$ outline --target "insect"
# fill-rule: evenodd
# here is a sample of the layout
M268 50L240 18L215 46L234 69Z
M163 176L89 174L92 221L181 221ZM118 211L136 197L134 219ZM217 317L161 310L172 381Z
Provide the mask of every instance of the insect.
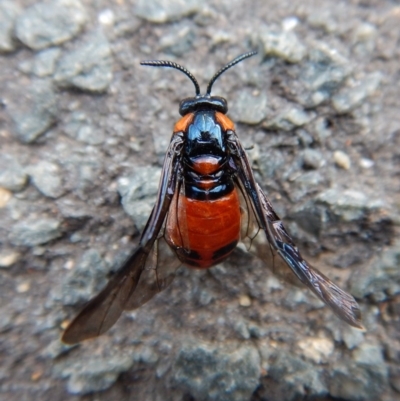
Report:
M212 85L224 72L238 63L256 54L256 52L249 52L236 58L218 71L209 82L205 95L201 95L198 81L187 69L171 61L142 61L141 65L173 68L185 74L195 86L196 96L181 100L179 112L182 116L175 125L170 143L164 161L156 202L136 248L101 292L91 300L63 332L62 341L71 344L100 335L108 330L118 319L123 311L138 308L170 284L178 267L182 264L196 268L209 268L224 260L233 250L240 240L260 250L260 255L264 260L273 257L272 263L288 267L295 276L332 309L337 316L352 326L362 329L360 308L354 298L305 261L281 222L263 191L256 181L247 156L234 129L234 124L227 116L227 102L223 97L211 96Z

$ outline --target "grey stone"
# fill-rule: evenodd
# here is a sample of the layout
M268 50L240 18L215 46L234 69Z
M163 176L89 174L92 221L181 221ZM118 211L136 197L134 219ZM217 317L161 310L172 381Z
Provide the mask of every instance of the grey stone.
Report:
M58 199L56 203L58 208L60 212L65 218L69 218L81 220L85 220L89 219L93 216L93 212L90 207L86 202L79 201L75 198L69 199L71 198L65 197ZM79 233L74 233L73 235L79 235Z
M97 250L92 249L85 252L70 273L62 285L61 292L58 288L52 295L53 299L60 300L65 305L71 305L82 304L87 301L104 287L107 281L107 275L109 271L109 267L105 263Z
M162 37L160 43L160 47L167 53L173 54L178 57L181 57L191 49L195 38L195 34L193 30L188 26L184 26L174 30L167 35Z
M295 131L299 139L301 145L306 148L310 147L313 144L314 140L314 139L310 133L305 129L299 129Z
M214 296L209 290L205 289L200 289L199 292L198 297L198 301L200 305L205 306L209 304L214 300Z
M49 2L37 3L25 10L19 17L16 24L16 35L21 42L32 49L37 50L52 46L61 44L71 39L79 33L83 27L87 18L85 10L79 0L55 0Z
M133 354L133 360L136 362L141 362L145 364L150 365L157 363L159 358L158 354L151 347L147 346L140 346L135 348L135 350Z
M335 110L339 113L345 113L349 112L363 103L367 97L373 94L378 88L381 82L383 77L381 72L376 72L370 74L364 79L352 87L345 87L338 92L332 99L332 104Z
M360 273L351 278L350 282L352 294L359 298L370 296L381 302L400 293L400 280L398 272L400 261L400 241L396 240L392 245L384 250L380 256L374 259L364 267Z
M9 190L9 191L16 192L22 191L25 188L28 181L28 176L23 168L15 162L11 161L7 166L1 162L0 163L1 168L0 175L0 186Z
M342 361L332 367L330 371L329 387L330 395L334 397L351 401L371 401L379 399L384 389L387 385L388 377L388 373L385 365L380 364L359 366L350 361Z
M301 127L311 121L312 117L307 113L303 110L296 106L286 108L273 118L269 119L263 123L263 127L270 129L277 130L290 131L297 127Z
M250 332L248 326L244 320L239 318L240 319L235 319L235 321L233 325L234 330L238 336L242 339L247 340L250 338Z
M161 174L161 170L159 168L151 167L143 167L135 169L134 175L130 177L123 177L118 180L118 191L122 198L122 205L127 214L128 214L132 217L137 228L141 231L144 227L151 213L155 201Z
M347 348L347 349L351 350L360 345L364 340L364 333L360 330L354 328L346 324L339 324L335 321L331 320L332 321L327 322L327 327L331 332L336 342L340 342L343 341Z
M118 378L119 374L130 369L133 363L131 355L124 353L120 353L120 355L114 355L101 357L96 355L90 358L85 358L73 363L69 366L64 367L60 369L60 376L64 378L68 378L67 389L70 394L81 395L104 390L112 386Z
M91 118L85 113L81 111L76 111L71 114L69 121L65 124L65 132L70 136L81 142L86 143L92 145L99 145L103 143L105 139L104 131L100 128L96 127Z
M269 149L268 154L262 153L259 158L258 163L260 170L262 176L271 179L275 177L275 173L282 168L286 162L281 150Z
M319 142L324 143L332 134L332 130L329 126L329 125L328 121L324 118L323 117L319 117L311 123L312 128L316 135L316 138Z
M76 183L76 192L79 197L83 200L87 200L91 196L91 192L94 187L99 176L101 172L101 166L98 160L94 159L93 157L85 159L83 159L80 157L76 157L75 163L73 167L76 171L77 176Z
M396 393L400 393L400 368L398 367L393 367L391 368L390 379L390 383L393 388L398 392Z
M10 239L11 243L18 246L34 246L44 244L61 236L62 233L60 221L53 218L35 218L31 217L16 224L11 228Z
M135 10L135 15L148 21L158 23L164 23L179 20L185 17L196 14L201 8L199 3L195 0L137 0Z
M317 169L323 165L324 163L324 158L323 154L319 151L315 149L305 149L301 154L303 165L306 168L313 169Z
M42 357L48 358L55 359L64 354L68 353L71 349L76 347L77 345L72 346L64 344L58 339L56 340L51 342L41 353Z
M22 98L21 103L13 105L10 109L11 116L15 124L17 137L24 143L30 143L34 141L47 131L56 121L57 110L56 97L54 92L49 82L43 81L35 81L21 96Z
M364 365L373 367L379 365L385 365L383 354L383 349L378 345L370 344L366 343L362 343L357 349L355 349L352 356L354 361L359 365Z
M314 396L322 396L328 393L328 391L321 371L313 363L307 362L282 350L272 354L268 362L270 366L268 374L277 384L274 392L276 397L271 399L271 401L276 401L284 399L290 400L299 399L307 394L311 394Z
M240 92L238 96L232 104L232 111L235 116L235 120L241 122L251 125L257 124L263 120L269 115L269 111L267 108L267 97L265 93L261 93L256 96L249 90L245 89Z
M61 54L60 48L50 48L42 51L37 54L33 60L28 60L23 62L19 64L19 68L24 72L29 74L33 74L39 77L44 77L52 75L55 71L56 63Z
M299 75L299 80L306 86L297 92L297 98L300 103L307 107L315 107L320 104L329 99L334 95L341 86L344 81L351 73L351 69L347 60L340 56L339 53L325 44L320 43L315 45L309 52L308 57L302 65Z
M341 190L338 188L331 188L319 194L316 202L328 206L329 210L344 221L351 221L358 220L365 216L366 212L376 210L383 207L383 203L379 200L370 199L367 195L361 192L353 190Z
M304 45L298 38L294 32L290 31L272 31L265 29L261 31L259 37L261 44L262 42L264 56L280 58L290 63L298 63L307 55L307 49Z
M0 3L0 53L13 52L16 48L17 43L14 39L14 27L15 21L18 16L20 12L20 7L15 1L3 0Z
M315 28L321 29L328 33L332 33L336 31L338 27L338 23L335 20L332 15L329 11L325 10L321 7L322 8L317 8L307 17L307 21L309 25Z
M213 400L224 401L238 401L249 400L259 383L260 367L260 356L256 349L252 346L246 344L238 347L232 351L224 348L217 348L196 342L198 343L191 344L183 344L174 363L173 370L173 378L174 382L190 393L193 398L199 401L209 401Z
M324 176L318 171L311 170L299 173L295 173L288 177L289 182L291 183L291 187L290 198L296 202L307 195L320 189L321 185L326 184L326 180Z
M59 166L55 163L50 162L45 160L41 160L37 164L29 166L28 170L31 177L33 183L38 190L44 195L51 198L58 198L65 193L65 187L63 187L62 172Z
M296 208L295 208L290 216L302 229L311 234L318 237L323 227L324 221L324 216L321 210L312 202L307 202L307 203Z
M67 88L72 87L85 91L97 93L106 91L111 83L113 77L112 72L112 57L110 45L104 34L100 30L91 34L87 37L86 41L74 50L67 53L62 56L58 63L54 77L55 82L61 87Z
M360 22L358 26L355 27L352 34L353 46L353 52L359 56L364 57L368 56L375 50L376 46L376 40L379 35L378 30L375 26L370 23L366 22Z

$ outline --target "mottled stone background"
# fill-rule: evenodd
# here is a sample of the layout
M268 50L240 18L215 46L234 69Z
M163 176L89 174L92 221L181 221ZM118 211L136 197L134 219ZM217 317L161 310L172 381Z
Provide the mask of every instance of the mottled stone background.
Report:
M189 0L0 0L0 399L10 401L40 400L269 401L300 400L400 400L400 241L397 236L400 220L400 83L400 3L393 1L371 0L347 1ZM162 161L178 111L179 100L194 94L193 86L182 73L139 66L142 59L170 59L187 66L203 86L218 68L239 54L258 47L259 55L236 66L217 81L213 93L226 97L231 105L229 115L237 124L237 133L248 150L258 179L306 257L355 296L362 305L365 334L343 324L306 289L281 282L260 260L238 249L228 261L208 271L192 271L181 267L172 285L139 310L124 315L104 337L70 348L59 342L61 330L87 300L98 292L137 240L153 204Z

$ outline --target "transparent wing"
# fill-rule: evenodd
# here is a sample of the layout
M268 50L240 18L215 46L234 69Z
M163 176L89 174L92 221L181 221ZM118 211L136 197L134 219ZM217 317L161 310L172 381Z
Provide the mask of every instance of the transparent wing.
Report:
M62 337L63 343L72 344L101 335L114 325L120 316L123 310L135 308L145 303L157 293L165 288L172 281L174 272L179 265L175 259L160 233L167 215L171 201L178 185L178 173L180 166L180 151L183 140L179 135L175 135L172 139L165 159L156 203L142 235L138 246L122 265L118 272L112 277L106 287L86 305L65 330ZM166 251L166 259L161 258Z
M177 258L176 253L172 250L163 237L159 237L156 241L146 261L136 288L126 303L124 309L127 310L132 310L139 307L151 299L155 295L168 287L174 279L176 270L181 266L182 262Z
M232 154L232 165L236 172L236 182L242 197L243 221L242 238L247 246L255 247L258 255L270 265L277 268L281 274L286 276L289 270L305 285L326 304L330 307L337 316L352 326L363 329L360 309L354 297L344 291L323 274L309 264L302 256L277 215L268 199L255 180L246 154L235 133L231 131L229 141ZM266 241L258 234L260 230L264 232Z

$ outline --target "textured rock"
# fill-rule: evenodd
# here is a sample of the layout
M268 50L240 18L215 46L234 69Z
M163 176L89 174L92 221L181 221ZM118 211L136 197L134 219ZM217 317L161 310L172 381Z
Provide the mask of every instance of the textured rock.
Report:
M104 357L94 356L71 364L71 365L63 367L59 373L61 377L68 378L67 388L68 392L72 394L81 395L104 390L110 387L117 379L120 373L126 371L132 366L133 362L131 355L121 354Z
M50 48L42 51L37 54L33 60L25 60L19 64L20 70L28 74L33 74L39 77L44 77L51 76L54 72L56 67L56 63L61 54L61 48Z
M323 165L325 163L323 154L319 151L315 149L305 149L302 153L301 158L302 156L302 163L305 168L312 169L317 169Z
M15 1L3 0L0 3L0 53L12 52L16 49L17 45L14 36L14 24L17 17L20 12L20 7Z
M33 183L42 194L48 197L57 198L61 196L65 191L65 187L63 187L62 172L59 166L55 163L50 162L45 160L41 160L36 164L29 167L28 170L31 177Z
M70 136L81 142L86 143L92 145L99 145L103 143L105 139L104 130L98 128L94 123L90 117L83 112L80 111L76 111L71 114L70 119L67 123L65 127L65 132Z
M169 35L162 37L160 44L161 48L167 53L172 54L178 57L182 56L190 50L196 37L194 31L187 26L179 27L179 29L171 31Z
M50 218L29 218L18 223L13 226L10 235L10 240L14 245L21 246L32 246L44 244L61 236L61 226L58 220Z
M268 361L269 363L268 377L275 381L274 391L270 396L271 401L277 401L285 399L292 400L304 397L306 393L310 392L316 396L320 397L327 394L328 390L320 370L314 365L288 353L282 350L272 354Z
M130 177L123 177L118 180L118 191L122 198L122 205L124 209L133 219L135 224L140 231L143 229L149 217L154 204L158 188L161 173L160 169L152 167L143 167L135 169L135 174Z
M53 294L53 298L57 300L60 299L64 305L71 305L82 304L87 301L104 287L107 281L106 275L109 271L109 267L106 266L100 254L97 250L93 249L85 252L80 259L77 264L72 270L64 282L60 291L57 289Z
M353 87L345 87L338 92L333 98L332 101L333 106L337 112L341 113L345 113L350 111L362 104L362 103L366 98L374 93L378 88L382 80L382 74L378 72L369 75L362 81Z
M335 397L351 401L370 401L379 399L380 395L387 384L388 378L388 373L385 365L380 363L381 357L380 360L375 361L371 364L362 362L358 365L351 361L341 362L333 366L329 387L330 394Z
M236 348L233 352L222 348L216 348L202 344L183 344L181 349L174 363L173 379L180 386L185 389L198 401L226 401L239 401L250 400L252 394L258 385L258 380L260 373L260 358L256 349L248 345L244 345Z
M87 37L85 42L79 46L74 50L67 53L62 56L58 63L54 78L55 82L61 87L73 87L84 91L93 92L103 92L107 90L112 80L112 58L110 45L104 34L100 31L93 32Z
M296 106L292 107L288 107L281 111L274 117L264 122L263 126L268 129L276 130L291 131L296 127L300 127L306 124L311 121L311 116L303 110Z
M280 58L290 63L298 63L306 56L307 52L306 48L297 37L295 33L290 31L273 31L262 29L259 38L262 44L264 56Z
M259 96L255 96L248 90L242 90L238 95L232 105L233 112L235 116L235 120L241 122L251 125L257 124L263 120L268 116L269 112L267 108L267 96L263 93L257 95Z
M23 168L16 163L8 160L4 160L4 163L0 162L1 169L0 174L0 186L13 192L18 192L23 190L28 182L28 176Z
M201 9L198 2L194 0L150 0L152 1L144 0L140 0L136 2L135 13L139 17L151 22L160 23L164 23L178 20L196 13Z
M84 9L79 0L55 0L49 2L37 3L25 10L19 17L16 24L16 34L19 40L27 46L35 50L41 49L63 43L73 38L83 27L86 21L86 14Z
M341 190L338 188L331 188L319 194L317 198L317 202L328 206L331 211L345 221L351 221L360 219L364 216L366 212L378 209L383 206L382 201L370 199L365 194L354 190Z
M358 275L354 275L351 280L351 291L356 297L363 298L369 296L373 297L377 302L381 302L400 293L400 280L398 272L400 257L400 241L395 241L392 245L385 250L380 256L372 260L362 269Z
M351 73L351 69L347 60L335 50L322 43L316 42L309 51L308 55L301 67L298 78L305 87L300 87L296 93L296 97L300 103L307 107L314 107L331 98L338 90L346 79Z
M25 96L25 101L20 104L14 104L10 110L11 116L15 124L17 137L24 143L30 143L34 141L47 131L56 121L57 110L56 97L49 82L43 81L35 81L21 96Z

